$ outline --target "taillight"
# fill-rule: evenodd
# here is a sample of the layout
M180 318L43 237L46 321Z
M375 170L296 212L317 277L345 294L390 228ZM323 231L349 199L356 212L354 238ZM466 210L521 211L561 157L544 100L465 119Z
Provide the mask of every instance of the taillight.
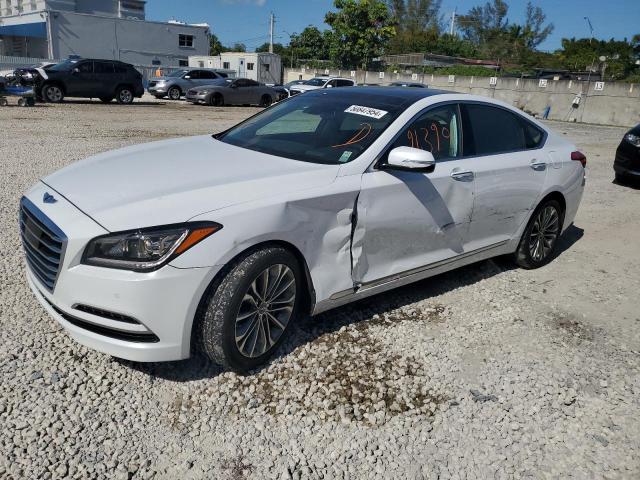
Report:
M585 155L579 151L575 151L571 153L571 160L578 161L581 163L583 167L586 167L587 159Z

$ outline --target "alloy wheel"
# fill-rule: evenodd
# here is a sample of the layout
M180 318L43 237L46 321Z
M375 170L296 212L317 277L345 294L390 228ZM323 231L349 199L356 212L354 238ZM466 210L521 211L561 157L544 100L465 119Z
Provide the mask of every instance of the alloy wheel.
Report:
M47 87L46 94L47 99L51 102L57 102L61 101L62 97L62 92L60 88L54 85Z
M133 96L131 91L126 89L124 89L120 91L119 95L121 103L131 103L133 99Z
M179 89L174 87L175 88L171 88L168 93L171 100L179 100L181 95L180 91Z
M268 352L277 342L285 331L290 320L296 302L296 282L294 273L289 267L283 264L275 264L264 270L252 281L241 302L235 321L235 339L237 348L243 356L251 358L258 357Z
M532 259L536 262L540 262L544 260L553 249L559 233L559 214L555 207L548 205L538 213L531 230L529 237L529 252Z

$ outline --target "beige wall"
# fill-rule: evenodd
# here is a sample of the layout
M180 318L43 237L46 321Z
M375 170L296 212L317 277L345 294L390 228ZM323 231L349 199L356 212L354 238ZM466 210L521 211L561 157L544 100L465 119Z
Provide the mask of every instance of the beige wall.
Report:
M621 126L633 126L640 123L640 84L632 84L605 82L602 90L596 90L596 82L557 80L548 80L546 87L540 86L538 79L496 78L496 85L490 85L490 77L467 77L455 76L452 83L449 77L427 74L419 74L415 77L410 74L399 74L384 72L384 77L380 79L380 72L369 72L357 71L354 79L360 84L387 84L394 81L411 81L423 83L433 88L486 96L504 101L535 115L542 116L546 107L551 107L549 119ZM285 81L311 78L317 74L326 74L324 69L286 69L285 74ZM329 70L329 74L353 79L351 71ZM578 108L573 108L572 103L577 95L582 95Z

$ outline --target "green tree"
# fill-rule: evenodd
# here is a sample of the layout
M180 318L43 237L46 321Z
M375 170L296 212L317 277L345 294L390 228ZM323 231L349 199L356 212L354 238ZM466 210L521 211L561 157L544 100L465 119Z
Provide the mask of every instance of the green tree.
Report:
M439 12L442 0L387 0L388 7L395 23L396 31L396 36L390 40L387 53L395 54L431 51L437 42L441 29Z
M573 38L569 39L563 38L562 43L562 48L555 53L560 59L564 68L571 70L586 70L593 69L605 73L605 78L612 79L622 79L631 75L637 71L636 58L633 41L611 39L607 41L583 38L579 39ZM605 57L604 61L600 61L600 57Z
M234 44L229 50L236 52L246 52L246 45L243 43L238 42Z
M476 6L470 9L468 13L459 17L458 22L460 30L463 32L464 37L476 45L481 46L493 39L500 33L506 31L508 24L507 16L509 7L504 0L494 0L482 6Z
M337 11L327 13L324 20L332 29L330 56L335 63L342 68L367 67L373 59L384 53L384 49L388 42L396 33L392 18L386 4L380 0L335 0L334 5Z
M321 32L316 26L308 26L299 34L294 33L291 37L289 46L294 57L298 59L309 60L325 60L329 58L329 40L326 32Z
M526 11L526 17L524 26L522 30L522 34L524 38L524 43L527 49L534 50L553 32L554 28L553 22L545 25L546 16L540 7L534 6L528 1Z
M216 35L210 32L209 37L209 55L216 56L223 52L227 50L222 44Z

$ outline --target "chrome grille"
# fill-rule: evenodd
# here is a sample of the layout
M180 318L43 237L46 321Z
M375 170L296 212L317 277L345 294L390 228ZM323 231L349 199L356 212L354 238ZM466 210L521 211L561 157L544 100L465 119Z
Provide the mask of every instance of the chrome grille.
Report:
M20 206L20 225L21 237L27 263L32 273L49 291L53 292L57 280L66 245L66 235L43 213L27 198L23 197Z

